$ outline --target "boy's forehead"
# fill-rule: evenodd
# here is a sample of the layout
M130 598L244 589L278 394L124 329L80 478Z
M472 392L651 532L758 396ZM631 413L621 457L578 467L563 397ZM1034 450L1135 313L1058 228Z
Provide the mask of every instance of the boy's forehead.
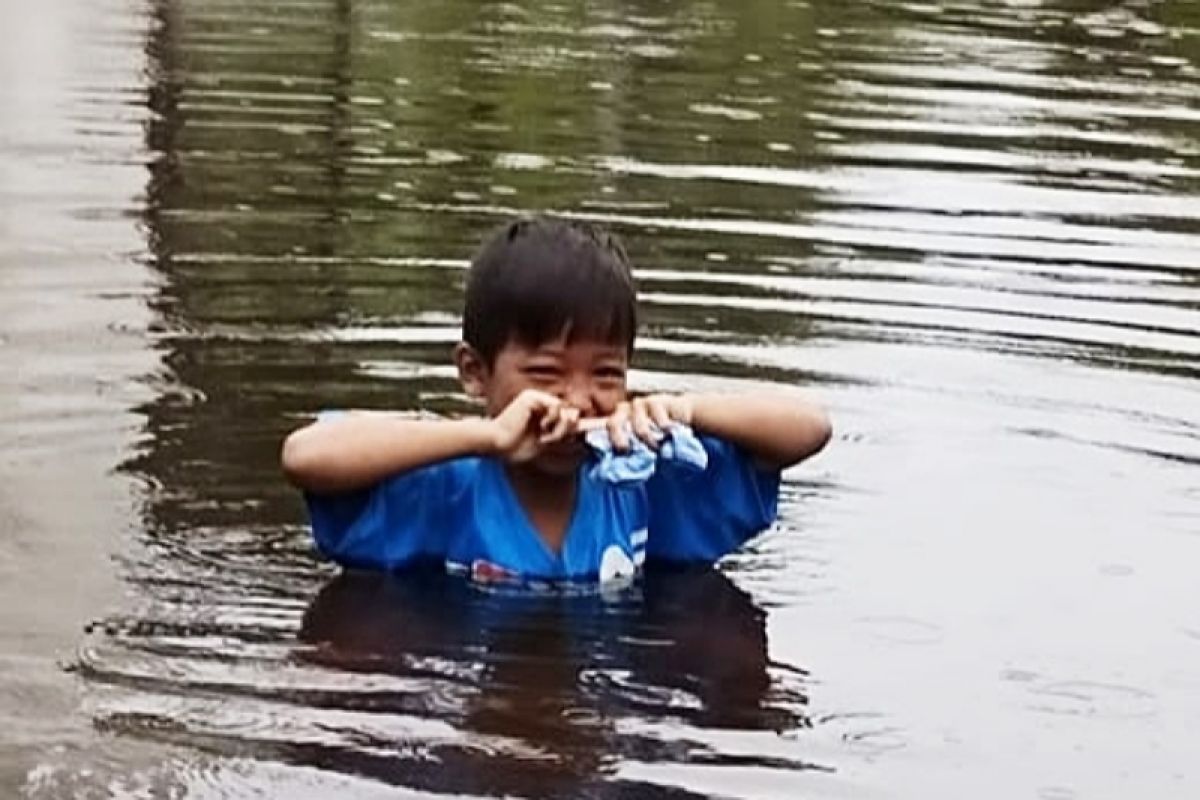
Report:
M515 338L509 340L504 347L515 355L544 355L565 356L570 355L598 357L626 358L627 352L623 345L607 341L582 338L578 339L570 339L565 334L554 339L535 344L523 342Z

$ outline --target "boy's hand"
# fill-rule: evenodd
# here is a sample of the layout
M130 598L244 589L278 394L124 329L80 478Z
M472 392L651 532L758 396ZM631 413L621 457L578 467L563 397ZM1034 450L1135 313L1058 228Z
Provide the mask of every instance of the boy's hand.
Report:
M583 420L575 427L581 432L600 427L606 427L615 450L622 452L628 450L631 444L626 427L631 427L635 435L650 447L657 450L662 438L661 432L675 424L691 425L694 411L693 401L688 395L676 394L652 394L621 402L610 416Z
M497 455L511 462L525 462L533 459L546 447L567 438L575 433L580 414L578 410L554 395L533 389L526 389L516 396L500 414L493 418L494 436L493 445Z

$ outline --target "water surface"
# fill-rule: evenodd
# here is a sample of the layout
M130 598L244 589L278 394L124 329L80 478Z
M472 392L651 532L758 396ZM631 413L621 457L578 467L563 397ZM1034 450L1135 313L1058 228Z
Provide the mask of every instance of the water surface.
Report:
M1191 3L971 2L220 2L108 0L2 19L44 36L5 60L0 321L0 473L5 552L5 705L13 756L0 763L0 779L31 796L461 795L543 797L1189 797L1200 785L1189 760L1200 717L1200 626L1193 567L1200 555L1200 232L1200 8ZM826 453L786 474L781 525L712 570L656 576L618 596L500 597L444 580L342 576L312 554L301 505L275 467L280 437L321 408L469 409L448 367L466 258L486 229L522 210L548 210L611 224L633 252L645 310L634 382L641 389L800 387L829 405L838 433Z

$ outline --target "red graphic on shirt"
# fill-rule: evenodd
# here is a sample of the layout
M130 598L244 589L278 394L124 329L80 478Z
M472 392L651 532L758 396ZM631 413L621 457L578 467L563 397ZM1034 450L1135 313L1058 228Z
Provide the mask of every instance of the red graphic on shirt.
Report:
M477 559L471 563L471 576L473 580L484 582L507 581L513 580L519 577L518 573L512 570L482 559Z

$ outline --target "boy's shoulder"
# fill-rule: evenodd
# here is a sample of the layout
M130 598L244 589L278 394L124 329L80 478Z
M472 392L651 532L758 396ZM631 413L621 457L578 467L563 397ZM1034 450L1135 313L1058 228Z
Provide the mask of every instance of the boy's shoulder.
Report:
M702 474L670 469L658 470L647 484L649 542L648 553L650 557L671 561L713 563L774 523L777 517L781 475L779 470L761 470L750 454L732 442L702 433L699 437L708 455L708 463Z
M475 485L489 472L486 457L478 456L465 456L434 462L383 478L368 491L381 491L389 495L401 495L410 499L426 502L435 501L445 496L455 500L463 491Z

